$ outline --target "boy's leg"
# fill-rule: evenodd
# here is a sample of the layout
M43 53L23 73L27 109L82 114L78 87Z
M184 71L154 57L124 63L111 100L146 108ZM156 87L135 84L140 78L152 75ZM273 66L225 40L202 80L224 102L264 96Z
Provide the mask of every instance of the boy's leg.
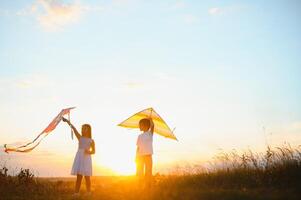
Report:
M142 177L143 173L143 161L142 156L137 156L136 159L136 176L141 177Z
M85 176L86 188L87 192L91 192L91 183L90 176Z
M152 175L152 155L148 155L146 156L145 157L145 173L146 183L146 187L149 188L151 187Z
M78 173L75 187L75 193L79 193L80 188L82 179L82 175L79 175Z

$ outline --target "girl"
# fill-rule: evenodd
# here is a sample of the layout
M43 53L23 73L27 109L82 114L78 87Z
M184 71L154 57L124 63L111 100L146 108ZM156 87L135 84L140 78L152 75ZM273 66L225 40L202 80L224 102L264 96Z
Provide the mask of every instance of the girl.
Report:
M77 177L75 188L75 195L79 195L80 186L81 186L82 177L84 176L85 178L87 192L90 194L91 192L91 182L90 177L92 174L92 164L91 155L96 153L95 152L95 144L93 139L91 139L91 126L88 124L83 124L82 127L81 136L80 134L75 127L71 124L69 120L65 118L61 119L67 123L72 129L75 134L75 135L79 142L78 145L78 150L75 157L73 164L71 173L72 175L76 175Z

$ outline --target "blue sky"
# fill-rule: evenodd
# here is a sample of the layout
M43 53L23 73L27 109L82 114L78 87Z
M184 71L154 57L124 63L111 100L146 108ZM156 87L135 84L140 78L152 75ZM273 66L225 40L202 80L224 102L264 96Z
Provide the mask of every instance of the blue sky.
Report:
M216 153L217 148L234 149L254 148L261 151L265 144L263 133L264 126L270 143L278 145L286 141L299 145L301 140L300 134L301 126L301 83L300 79L301 69L300 54L301 50L300 1L225 1L219 0L197 1L151 1L133 0L99 1L0 1L0 74L1 110L0 141L3 143L32 139L62 107L77 106L74 116L74 123L92 122L95 131L105 134L95 136L100 149L96 164L124 173L130 173L134 165L128 165L126 169L118 169L119 161L106 155L106 151L113 152L114 142L121 148L129 149L122 162L132 162L130 155L134 152L136 134L127 135L125 131L115 127L117 123L136 111L152 106L169 122L171 127L177 127L176 135L181 140L178 144L158 138L155 143L157 151L155 158L162 164L177 162L192 162L207 160ZM62 140L59 135L69 131L61 125L55 134L43 143L40 151L55 155L54 160L62 159L64 154L71 163L76 146L66 135ZM66 175L69 167L67 162L57 169L59 174ZM42 164L38 163L41 174L50 175ZM26 163L25 156L15 155L21 164ZM61 145L61 151L55 147ZM68 139L68 146L63 146ZM123 139L124 143L116 142Z

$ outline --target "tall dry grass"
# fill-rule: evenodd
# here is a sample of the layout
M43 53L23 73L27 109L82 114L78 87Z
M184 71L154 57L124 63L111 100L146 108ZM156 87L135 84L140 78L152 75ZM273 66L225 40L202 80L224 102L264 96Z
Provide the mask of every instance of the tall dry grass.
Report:
M173 175L162 175L158 174L154 176L152 190L148 191L144 190L138 183L134 177L95 177L92 179L94 194L90 197L83 196L79 199L110 199L114 200L147 199L159 199L163 200L172 199L231 199L300 199L301 195L301 155L300 146L293 148L289 145L273 148L267 147L266 152L262 153L257 153L250 150L240 153L234 150L230 152L221 152L214 158L209 167L198 165L187 167L178 168ZM3 167L0 171L0 199L71 199L71 194L73 193L74 179L60 180L56 180L36 178L28 169L22 169L14 175L9 175L7 167ZM81 190L84 191L84 185Z

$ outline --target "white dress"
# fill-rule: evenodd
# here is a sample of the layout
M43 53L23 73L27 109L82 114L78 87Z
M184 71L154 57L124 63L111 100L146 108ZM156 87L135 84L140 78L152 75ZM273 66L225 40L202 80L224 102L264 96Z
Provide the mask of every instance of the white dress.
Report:
M79 142L78 150L74 159L73 166L72 165L71 175L75 175L92 176L92 163L91 154L86 154L85 151L86 149L90 149L91 144L93 140L90 138L84 137L80 137Z

